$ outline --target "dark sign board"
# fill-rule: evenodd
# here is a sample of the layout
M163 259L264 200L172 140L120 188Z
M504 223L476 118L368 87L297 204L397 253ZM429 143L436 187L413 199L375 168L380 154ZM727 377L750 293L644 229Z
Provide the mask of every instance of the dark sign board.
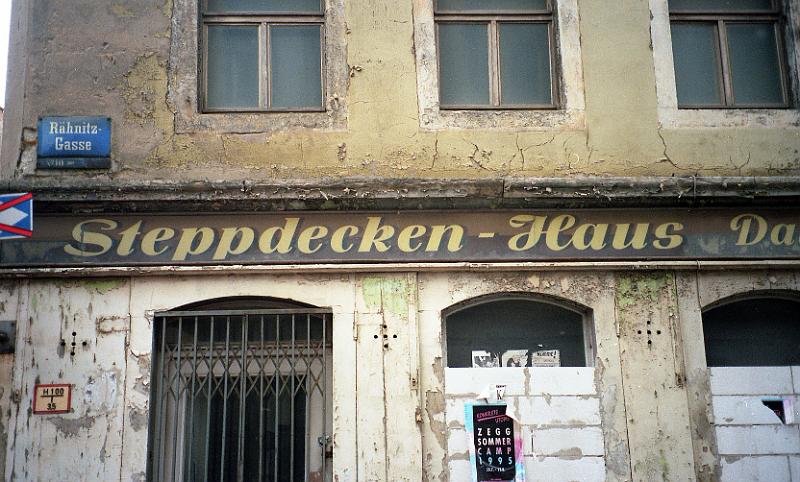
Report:
M111 119L106 117L74 117L41 117L38 125L37 168L73 169L97 169L110 167L111 137Z
M517 480L517 463L517 447L513 419L506 414L506 404L471 405L472 441L475 453L474 468L477 482L511 481Z
M372 213L360 212L150 215L37 216L37 228L30 239L0 241L0 264L6 266L167 265L416 262L468 261L473 262L523 261L688 260L800 259L800 209L751 210L747 209L630 209L626 210L553 210L464 212L458 211Z

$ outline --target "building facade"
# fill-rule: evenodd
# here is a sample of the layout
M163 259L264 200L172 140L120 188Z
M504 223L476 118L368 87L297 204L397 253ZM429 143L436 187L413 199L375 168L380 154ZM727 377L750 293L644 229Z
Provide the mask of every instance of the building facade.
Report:
M520 452L511 454L518 481L800 480L800 45L800 5L796 0L686 1L503 0L490 5L454 0L74 0L14 1L8 90L0 165L0 194L33 192L33 237L0 240L0 322L12 345L0 360L0 457L6 480L475 481L480 438L469 412L493 399L511 417ZM98 148L94 130L111 130L108 156Z

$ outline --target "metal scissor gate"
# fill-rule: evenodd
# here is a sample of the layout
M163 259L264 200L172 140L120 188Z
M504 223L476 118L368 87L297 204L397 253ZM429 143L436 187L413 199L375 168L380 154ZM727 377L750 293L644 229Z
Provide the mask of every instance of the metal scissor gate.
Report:
M329 480L330 471L329 457L331 362L331 314L328 309L289 309L161 312L155 315L153 353L148 472L151 481L261 481L285 482Z

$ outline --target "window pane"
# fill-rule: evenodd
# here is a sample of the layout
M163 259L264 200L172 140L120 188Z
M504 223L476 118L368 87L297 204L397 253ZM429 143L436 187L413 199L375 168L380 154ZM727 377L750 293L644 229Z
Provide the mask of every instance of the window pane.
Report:
M481 352L496 360L502 366L515 366L507 361L515 355L525 353L519 361L526 361L522 366L532 366L535 354L545 351L557 351L560 359L559 366L565 367L586 366L583 317L578 313L547 303L528 300L504 300L485 303L455 312L446 318L446 334L447 366L453 368L474 367L473 351L478 358Z
M549 39L548 24L498 24L499 32L501 80L501 103L505 105L514 104L552 104L551 87Z
M456 12L481 11L540 11L548 9L546 0L497 0L490 2L483 0L437 0L437 11Z
M279 108L322 107L321 60L321 27L317 25L302 25L298 26L270 26L271 95L271 107Z
M208 26L207 95L206 105L210 108L255 108L259 106L259 49L258 28L246 26Z
M669 7L670 11L712 11L716 12L725 11L732 11L730 12L743 11L773 10L772 0L669 0Z
M487 24L464 24L442 23L438 25L439 31L439 57L441 105L486 105L490 104L489 89L488 56L488 41Z
M776 38L773 24L730 24L726 25L728 39L730 63L734 100L736 104L783 104L783 96Z
M285 12L322 13L320 0L208 0L206 13L223 13L246 12L266 13Z
M720 62L718 53L716 27L711 24L680 24L673 23L671 27L678 105L722 105L720 67Z

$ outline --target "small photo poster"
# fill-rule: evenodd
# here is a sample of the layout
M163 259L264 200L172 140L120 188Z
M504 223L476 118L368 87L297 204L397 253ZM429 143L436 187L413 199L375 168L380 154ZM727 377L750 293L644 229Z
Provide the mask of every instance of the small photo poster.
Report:
M497 356L492 353L488 351L480 350L473 350L471 354L472 356L472 368L493 368L500 367L500 362Z
M525 482L524 468L522 431L514 419L506 414L507 405L503 403L491 404L465 403L465 426L470 442L470 461L472 468L472 482L493 482L506 481Z

